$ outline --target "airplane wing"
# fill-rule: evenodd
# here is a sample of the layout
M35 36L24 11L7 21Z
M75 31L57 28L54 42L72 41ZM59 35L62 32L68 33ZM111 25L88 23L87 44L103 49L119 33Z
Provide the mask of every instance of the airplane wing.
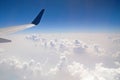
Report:
M16 26L13 26L5 28L1 28L0 31L0 36L9 34L17 32L25 29L33 27L39 24L43 14L45 10L43 8L40 12L32 22L28 24ZM6 39L0 38L0 43L4 43L5 40L5 42L9 42L11 41Z

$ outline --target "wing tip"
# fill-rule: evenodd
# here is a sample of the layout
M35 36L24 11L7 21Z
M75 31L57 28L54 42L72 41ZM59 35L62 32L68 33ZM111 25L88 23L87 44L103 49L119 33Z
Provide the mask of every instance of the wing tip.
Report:
M42 9L40 12L32 22L32 24L38 25L40 22L42 17L45 10L46 9Z

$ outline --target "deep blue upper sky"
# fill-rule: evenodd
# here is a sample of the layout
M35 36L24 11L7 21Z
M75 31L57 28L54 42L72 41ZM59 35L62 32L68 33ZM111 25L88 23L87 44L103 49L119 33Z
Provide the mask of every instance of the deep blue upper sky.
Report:
M42 8L45 8L46 10L41 22L38 26L40 28L29 29L29 31L34 30L32 31L49 32L120 32L120 0L0 0L0 27L12 26L14 25L25 24L31 22L34 18L39 12Z

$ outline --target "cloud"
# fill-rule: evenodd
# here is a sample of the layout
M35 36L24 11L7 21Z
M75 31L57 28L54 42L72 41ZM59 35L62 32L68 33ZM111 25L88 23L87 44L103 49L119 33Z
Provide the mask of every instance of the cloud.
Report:
M37 42L39 46L42 46L46 48L50 48L55 50L59 52L63 52L67 51L71 53L80 54L84 54L89 53L93 55L101 56L105 54L105 50L98 45L94 44L90 45L92 44L87 44L84 42L80 40L75 39L71 40L65 39L58 39L60 38L56 39L48 39L44 38L38 34L31 34L33 35L26 36L27 41L28 40L31 40Z
M120 79L119 75L120 77L120 67L118 68L107 68L103 67L103 64L102 63L96 64L95 68L93 70L89 70L91 69L85 67L84 65L77 62L74 62L70 65L68 65L68 70L74 78L75 77L76 77L81 80L119 80Z
M29 61L31 62L22 61L14 57L10 58L2 58L0 61L0 75L1 73L0 78L2 80L10 80L8 79L17 80L15 79L19 80L23 80L25 79L23 78L28 79L32 76L33 78L36 74L38 77L38 74L41 74L41 68L40 63L38 63L33 60Z
M119 80L120 78L120 66L117 68L111 68L103 67L103 64L101 63L96 64L94 68L95 69L90 69L89 67L85 67L85 65L79 63L74 61L70 63L66 63L67 59L64 55L61 55L60 58L59 62L55 65L55 67L50 68L48 72L44 73L43 70L43 69L40 63L33 60L31 60L27 62L28 61L23 61L19 60L14 57L10 58L4 58L0 60L0 75L1 73L0 78L2 80L10 80L8 79L17 80L15 79L20 80L37 80L41 79L46 80L52 80L56 79L58 80L65 79L74 80L78 79L83 80L109 80L107 79L112 80Z
M66 61L67 59L65 55L61 55L60 58L60 60L55 67L50 69L49 74L53 74L56 75L57 73L58 72L62 70L66 67Z
M107 55L105 54L105 50L98 45L96 44L92 44L92 46L91 44L87 50L89 54L90 53L91 54L92 52L92 55L101 56Z
M85 36L86 35L81 36L77 34L74 34L74 36L71 36L71 34L67 35L65 34L61 36L62 35L56 34L31 34L33 35L28 35L14 36L16 37L12 39L14 40L11 44L9 48L9 46L5 49L9 49L3 53L5 54L0 56L0 80L10 80L8 79L17 80L119 80L120 78L120 68L119 53L119 49L115 48L119 46L114 45L114 47L112 41L101 36L98 40L95 36L89 37L89 35ZM105 42L110 42L110 46ZM113 52L117 52L114 55ZM86 37L85 38L85 39L82 38Z

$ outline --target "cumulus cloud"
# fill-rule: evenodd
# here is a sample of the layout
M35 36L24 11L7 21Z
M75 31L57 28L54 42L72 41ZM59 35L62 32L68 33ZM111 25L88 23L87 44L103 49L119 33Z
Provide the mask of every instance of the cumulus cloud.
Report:
M88 53L90 53L91 55L91 53L98 56L102 56L106 55L105 52L105 50L98 45L96 44L92 44L94 45L89 45L91 46L87 49Z
M68 70L74 78L75 77L76 77L81 80L119 80L120 79L119 75L120 77L120 67L118 68L107 68L103 67L102 63L96 64L95 68L92 70L91 70L88 68L87 68L82 64L75 62L74 62L70 65L68 65Z
M61 54L60 59L56 66L55 67L50 69L49 74L53 74L56 75L57 73L58 72L62 70L66 67L66 60L67 60L66 56L62 55Z
M17 80L15 79L20 80L37 80L41 79L46 80L52 80L56 79L59 80L64 79L75 80L79 80L77 79L82 80L119 80L120 78L120 66L117 68L110 68L102 66L105 64L101 63L98 63L94 65L96 66L92 69L89 69L91 68L85 66L85 65L78 62L72 61L74 62L68 63L67 62L67 57L63 55L61 55L58 63L54 66L47 71L49 72L44 72L43 69L42 65L38 62L34 60L27 61L23 61L15 58L16 57L8 58L2 58L0 61L0 75L1 73L0 78L2 80L10 80L8 79Z
M59 34L49 35L51 34L31 34L33 35L22 36L18 38L16 38L15 42L11 43L12 45L6 48L9 50L3 53L5 54L0 56L0 80L11 80L9 79L16 80L65 80L120 80L120 69L119 54L119 50L114 48L119 47L115 45L114 44L114 47L112 41L108 39L102 38L97 39L92 35L93 37L86 36L86 37L87 38L83 39L85 36L79 37L78 39L79 35L74 34L74 36L68 35L63 35L61 38ZM109 42L113 45L109 47L104 43ZM17 41L20 41L25 44L22 44ZM117 53L112 54L112 51Z
M37 41L39 46L42 46L46 48L52 48L56 50L56 51L63 52L67 51L71 53L80 54L90 53L94 55L101 56L105 54L105 50L98 45L94 44L90 45L92 44L87 44L84 42L80 40L75 39L71 40L65 39L49 39L51 40L47 39L44 38L38 34L31 34L33 35L26 36L27 41L28 40Z
M41 71L41 64L39 62L35 62L34 60L27 61L23 61L18 59L14 57L10 58L4 57L6 58L2 58L0 61L0 75L1 73L0 78L2 80L10 80L8 79L17 80L15 79L20 80L25 80L23 79L32 80L34 79L30 79L31 77L34 78L34 76L40 77L38 76L42 74Z

